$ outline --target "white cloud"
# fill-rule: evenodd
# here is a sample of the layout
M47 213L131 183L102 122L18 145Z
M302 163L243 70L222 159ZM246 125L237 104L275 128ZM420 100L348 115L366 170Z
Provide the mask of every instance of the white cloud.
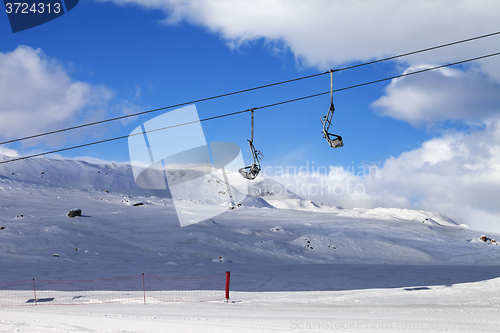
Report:
M500 84L489 79L475 68L471 68L465 71L448 68L444 68L423 74L418 74L393 80L386 88L386 93L371 105L379 110L382 115L389 116L409 123L413 126L430 125L446 120L461 120L469 123L476 122L483 122L491 117L498 116L500 109ZM415 66L407 69L405 73L421 70L433 66Z
M13 157L20 157L19 153L15 150L0 146L0 155L8 156Z
M472 227L500 232L500 206L498 202L500 195L500 120L488 122L485 129L466 134L459 132L446 134L423 143L420 148L387 159L381 168L361 166L345 169L338 167L331 167L327 175L323 170L305 168L305 173L275 179L287 186L291 190L306 198L323 202L323 204L340 205L346 208L361 207L369 208L386 207L412 208L440 212L451 217L459 223L466 223Z
M357 60L365 60L392 55L497 31L500 8L500 2L493 0L425 0L411 1L389 0L314 0L310 1L298 0L244 0L237 1L215 0L95 0L113 2L120 5L138 5L148 9L162 10L166 16L165 22L170 25L183 21L206 28L213 33L219 34L224 41L233 46L261 39L278 42L288 48L304 65L325 68ZM435 62L451 61L498 51L496 46L500 37L496 36L482 41L473 42L464 47L457 46L412 57L410 63ZM500 81L500 71L493 66L489 70L496 72Z
M500 2L495 0L425 0L411 1L389 0L314 0L310 1L294 0L244 0L236 1L214 0L95 0L111 2L121 5L137 5L150 10L156 9L165 12L165 24L176 24L183 21L205 28L218 35L232 47L263 39L271 48L282 47L290 50L302 66L324 69L358 61L364 61L385 57L495 32L498 28ZM498 89L500 81L500 56L478 61L476 69L463 72L444 69L437 73L428 73L394 82L387 88L388 96L383 97L374 104L382 109L383 114L408 122L415 126L423 124L430 125L443 120L473 120L490 115L494 107L498 105ZM442 64L498 52L500 35L398 59L404 64L409 64L411 69L421 68L425 64Z
M389 158L381 170L382 174L380 180L370 185L370 191L374 194L388 185L394 184L391 190L400 197L410 198L415 197L413 205L427 209L445 212L457 220L464 219L466 223L474 227L485 226L500 231L500 208L498 201L500 194L500 121L496 121L488 123L485 129L468 134L458 133L445 135L425 142L422 147L416 150L404 153L397 158Z
M111 108L117 116L117 117L126 116L138 113L144 110L141 107L134 103L127 100L124 100L116 104ZM130 117L124 118L120 121L122 125L126 125L136 120L138 116L132 116Z
M83 119L92 119L98 114L102 118L103 108L113 96L111 91L104 87L75 80L70 77L61 64L45 55L41 49L35 50L26 46L19 46L14 51L0 54L0 119L0 135L7 139L16 138L56 129Z

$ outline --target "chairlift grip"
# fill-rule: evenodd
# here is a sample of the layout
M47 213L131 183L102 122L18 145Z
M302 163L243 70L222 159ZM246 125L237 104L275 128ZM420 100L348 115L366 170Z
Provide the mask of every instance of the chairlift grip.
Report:
M253 135L254 131L254 109L252 109L254 108L250 109L251 113L251 141L253 144L254 133Z
M331 105L333 105L333 69L330 69L330 76L331 86L330 93L331 101Z

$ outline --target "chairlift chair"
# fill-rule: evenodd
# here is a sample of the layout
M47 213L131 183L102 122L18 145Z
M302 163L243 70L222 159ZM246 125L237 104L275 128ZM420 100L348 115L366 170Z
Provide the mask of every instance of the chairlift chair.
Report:
M253 144L253 125L254 113L254 109L250 109L251 113L251 140L247 140L249 144L251 153L252 153L253 161L252 165L245 167L239 169L238 172L245 178L249 180L254 180L258 175L261 170L260 167L260 163L263 159L263 155L260 151L256 150Z
M332 118L335 110L333 102L333 70L330 70L331 85L331 89L330 93L331 97L331 104L327 115L320 117L321 122L323 126L323 133L324 137L332 148L338 148L343 146L343 140L341 136L334 134L328 132L332 123Z

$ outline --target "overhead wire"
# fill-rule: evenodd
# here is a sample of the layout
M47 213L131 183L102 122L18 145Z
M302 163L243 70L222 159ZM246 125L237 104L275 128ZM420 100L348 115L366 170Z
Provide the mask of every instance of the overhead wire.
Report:
M204 98L153 109L116 117L88 123L65 128L37 134L0 142L0 145L8 144L58 133L96 125L146 114L160 111L168 109L225 97L279 85L298 81L323 75L330 73L329 71L319 73L296 78L250 88L212 96ZM433 50L476 40L500 34L500 31L453 42L401 54L393 56L358 64L332 70L335 72L338 72L386 61Z
M2 164L31 158L66 151L84 147L122 139L137 135L141 135L167 129L186 125L198 122L198 120L146 131L112 138L64 148L12 159L0 162ZM500 55L500 52L490 54L481 56L460 61L437 66L427 68L416 71L376 80L363 83L333 90L333 92L343 91L386 81L421 73L439 69L478 60ZM217 119L249 112L253 109L254 110L262 109L276 106L325 95L331 93L331 90L324 92L283 101L249 109L238 111L210 117L199 120L201 122Z
M25 140L30 139L77 129L95 125L118 120L150 113L187 105L210 100L229 96L242 93L274 86L310 78L322 75L329 73L329 71L310 75L293 79L278 82L260 86L223 94L190 101L171 105L163 107L145 111L102 120L65 128L48 132L38 134L10 140L2 142L0 144L1 145L17 142Z
M380 62L391 60L402 57L420 53L437 49L454 45L479 39L496 35L500 34L500 32L495 32L489 34L483 35L462 40L445 44L440 45L419 50L401 54L394 56L389 57L376 60L370 62L366 62L361 64L353 65L339 69L333 70L334 71L341 71L355 68L368 65L374 64Z

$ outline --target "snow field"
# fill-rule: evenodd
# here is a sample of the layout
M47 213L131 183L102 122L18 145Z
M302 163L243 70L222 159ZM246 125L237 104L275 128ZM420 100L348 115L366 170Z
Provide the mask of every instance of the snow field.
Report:
M70 306L47 305L20 307L0 307L0 332L18 331L33 332L263 332L287 331L309 332L406 331L499 332L500 311L500 248L497 244L500 235L471 229L437 213L402 209L380 208L374 209L330 207L304 200L286 191L278 191L280 185L270 180L256 181L248 190L252 195L243 200L241 206L208 220L181 228L177 218L177 206L192 213L212 209L210 201L203 203L190 201L189 195L174 204L167 191L146 191L136 187L127 165L96 165L83 162L35 159L0 165L0 282L40 279L53 280L72 280L114 278L144 273L161 276L178 277L208 276L231 271L231 302L173 303L133 301L124 303ZM65 215L73 208L82 209L82 216L70 218ZM58 297L70 297L62 292Z
M390 332L394 331L415 332L429 331L436 332L499 332L498 310L492 303L498 304L498 297L491 296L499 291L499 279L450 287L416 288L410 291L403 289L385 289L320 292L272 292L268 293L234 292L230 303L218 302L194 303L149 303L145 306L140 301L116 304L71 306L48 306L0 308L0 328L2 332L12 331L37 332L259 332ZM471 302L470 294L486 298Z

